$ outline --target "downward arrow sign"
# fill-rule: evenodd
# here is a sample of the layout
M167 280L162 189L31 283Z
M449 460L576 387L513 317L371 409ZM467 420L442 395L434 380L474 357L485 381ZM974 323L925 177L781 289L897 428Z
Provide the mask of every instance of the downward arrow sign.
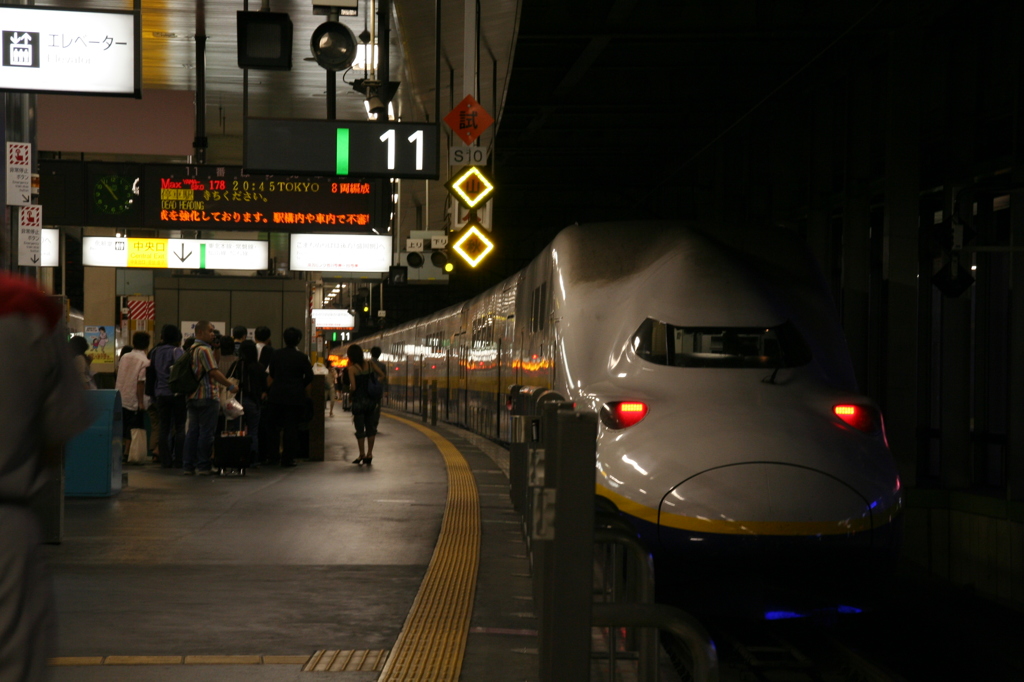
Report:
M180 250L180 254L176 253L172 254L179 258L180 262L184 262L191 256L193 252L191 251L185 256L185 247L183 243Z
M34 254L33 255L31 259L32 262L35 263L39 262L40 258L38 255Z

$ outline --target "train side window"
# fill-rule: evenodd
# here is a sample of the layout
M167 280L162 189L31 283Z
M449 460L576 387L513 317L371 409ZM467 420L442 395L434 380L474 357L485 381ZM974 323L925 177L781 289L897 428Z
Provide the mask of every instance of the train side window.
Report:
M680 367L759 368L795 367L807 364L811 361L811 352L796 327L788 321L774 327L678 327L648 317L634 334L632 347L638 356L652 363Z

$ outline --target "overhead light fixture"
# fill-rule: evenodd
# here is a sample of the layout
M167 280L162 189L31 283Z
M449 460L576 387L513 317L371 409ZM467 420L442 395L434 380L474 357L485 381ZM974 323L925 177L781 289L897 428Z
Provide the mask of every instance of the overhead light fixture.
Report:
M340 71L349 68L356 57L356 44L354 35L348 27L336 21L328 21L315 28L310 40L310 48L314 58L322 68L333 71Z

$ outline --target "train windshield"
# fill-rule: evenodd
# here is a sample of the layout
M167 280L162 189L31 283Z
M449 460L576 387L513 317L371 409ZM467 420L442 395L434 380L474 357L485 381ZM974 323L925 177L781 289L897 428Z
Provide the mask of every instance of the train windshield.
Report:
M658 364L681 367L762 368L795 367L809 364L812 354L796 327L788 321L773 327L679 327L649 318L634 333L631 343L639 358Z

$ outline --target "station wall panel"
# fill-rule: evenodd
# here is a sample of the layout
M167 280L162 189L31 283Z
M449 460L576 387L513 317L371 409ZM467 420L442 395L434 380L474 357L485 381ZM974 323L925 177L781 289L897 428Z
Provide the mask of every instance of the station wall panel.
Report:
M283 329L293 326L303 331L305 344L307 332L305 323L307 302L306 282L301 280L215 277L156 277L154 283L156 307L156 328L158 333L164 324L180 325L181 321L203 319L224 321L228 327L243 325L249 328L265 325L271 329L271 342L274 347L282 347L281 333Z

